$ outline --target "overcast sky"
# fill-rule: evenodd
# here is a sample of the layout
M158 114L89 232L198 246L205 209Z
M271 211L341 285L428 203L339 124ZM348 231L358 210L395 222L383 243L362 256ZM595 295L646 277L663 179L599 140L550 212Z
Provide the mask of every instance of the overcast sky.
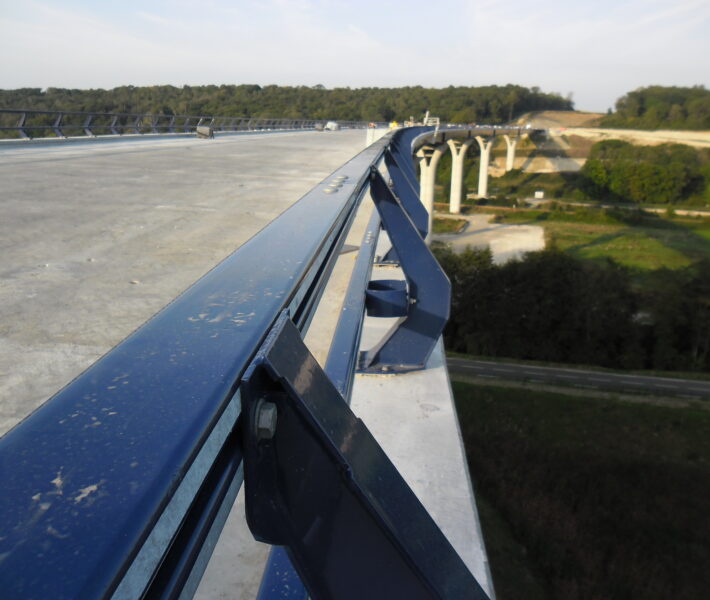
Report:
M513 83L572 96L577 109L605 111L624 93L646 85L710 85L710 0L444 0L425 2L421 0L142 0L0 0L0 88L36 87L109 88L121 85L241 84L245 83L341 87L421 85L427 87Z

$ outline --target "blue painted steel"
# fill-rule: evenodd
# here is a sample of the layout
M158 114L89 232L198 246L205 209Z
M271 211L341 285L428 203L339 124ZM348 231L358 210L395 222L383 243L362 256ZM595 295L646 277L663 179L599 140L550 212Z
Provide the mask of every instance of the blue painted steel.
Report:
M356 368L365 308L365 296L364 291L370 278L380 225L380 220L378 212L374 210L364 235L343 303L342 309L326 362L325 371L340 393L349 403L354 375Z
M414 187L399 165L396 157L391 151L385 152L385 162L389 176L392 180L394 193L401 203L417 229L422 238L426 238L428 231L428 214L426 209L421 202L419 198L418 185ZM412 162L410 156L409 163Z
M484 599L488 597L362 422L358 420L305 346L296 327L284 311L243 378L246 521L257 540L284 546L314 600L387 599L397 598ZM260 402L273 402L279 412L273 437L265 437L256 433Z
M189 510L192 499L198 496L240 412L233 407L240 376L282 310L287 307L296 313L309 304L312 283L324 279L323 263L333 252L325 244L337 245L332 232L342 232L368 179L368 166L379 162L386 139L355 157L234 253L68 386L0 440L0 479L4 485L0 500L0 588L7 597L44 598L106 597L118 588L141 593L164 557ZM356 182L327 194L330 180L343 174ZM302 313L302 323L307 323L309 309ZM137 555L142 563L138 569L133 561ZM146 539L154 550L146 552Z
M274 546L271 551L265 567L264 574L257 596L257 600L307 600L309 594L299 577L289 558L286 550L280 546Z
M397 280L374 280L369 282L366 293L366 308L368 316L381 317L399 317L407 315L409 300L407 293L407 286L405 281Z
M418 197L420 194L419 185L416 168L413 159L413 142L420 135L434 131L433 127L412 127L401 131L399 136L394 139L390 149L394 156L397 163L406 175Z
M198 585L207 561L203 561L197 574L194 567L205 549L214 547L242 481L242 461L241 442L238 429L234 429L229 436L214 463L199 493L193 501L168 551L155 574L144 596L156 599L179 598L186 587L192 590L191 597Z
M378 345L362 354L360 368L365 372L406 371L424 368L449 316L451 287L447 277L418 233L415 226L378 171L373 169L370 189L384 226L397 252L408 286L410 304L407 316L399 319Z

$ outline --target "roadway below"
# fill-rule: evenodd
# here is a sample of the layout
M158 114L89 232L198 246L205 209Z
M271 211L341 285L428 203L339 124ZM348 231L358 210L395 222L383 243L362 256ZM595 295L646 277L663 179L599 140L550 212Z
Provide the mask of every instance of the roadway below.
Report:
M602 371L555 367L544 367L513 363L474 360L448 356L447 363L450 373L466 375L474 377L571 387L593 390L694 399L710 399L710 381L610 373Z

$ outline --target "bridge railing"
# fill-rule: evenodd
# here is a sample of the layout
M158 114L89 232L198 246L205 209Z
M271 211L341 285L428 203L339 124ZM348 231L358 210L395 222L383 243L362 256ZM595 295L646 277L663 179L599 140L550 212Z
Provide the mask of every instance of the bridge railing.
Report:
M296 129L314 129L325 124L328 120L308 119L222 116L208 115L173 115L146 113L117 113L5 109L0 109L0 138L21 138L26 139L52 137L62 138L73 136L95 137L105 135L176 134L194 133L198 126L209 126L216 132L228 132ZM365 128L369 124L358 121L339 121L339 126L353 128Z
M354 598L366 584L374 597L486 598L485 593L361 421L348 408L354 372L396 373L424 367L448 317L450 284L425 245L426 213L422 214L412 156L412 141L427 128L410 128L392 133L351 159L0 440L0 588L8 598L165 598L192 597L239 488L245 480L247 521L255 538L281 548L274 559L293 566L312 598ZM372 201L375 208L363 238L325 367L321 369L302 341L360 205ZM399 318L382 341L365 353L358 351L364 314ZM404 280L369 281L374 260L396 262L404 272ZM378 239L384 230L392 248L384 257L376 257Z

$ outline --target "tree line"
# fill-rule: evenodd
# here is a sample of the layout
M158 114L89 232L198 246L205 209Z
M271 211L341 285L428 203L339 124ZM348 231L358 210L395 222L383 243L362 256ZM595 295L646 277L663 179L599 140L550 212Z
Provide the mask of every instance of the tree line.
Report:
M489 249L470 249L457 255L445 246L435 249L437 258L452 282L451 317L443 334L448 350L476 355L602 366L603 368L710 371L710 261L705 260L685 269L674 271L663 269L654 274L655 282L641 290L633 286L627 270L610 260L605 263L583 261L554 248L528 254L522 259L496 266Z
M678 129L701 130L710 129L710 92L701 85L692 87L673 87L653 86L641 88L628 93L617 100L614 113L609 115L602 120L601 126L642 129Z
M619 140L609 140L596 143L592 148L588 159L581 171L581 188L584 193L594 199L640 203L673 204L681 201L693 203L710 203L710 151L706 149L699 150L681 144L665 144L657 146L638 146Z
M393 88L343 88L327 89L323 86L229 85L181 86L123 86L108 90L100 89L26 88L0 91L0 109L134 113L212 115L243 117L270 117L381 121L420 119L427 110L445 121L464 123L475 122L499 123L511 120L515 115L538 110L573 110L572 101L553 93L545 93L537 87L528 88L510 84L503 86L425 88L420 86Z

